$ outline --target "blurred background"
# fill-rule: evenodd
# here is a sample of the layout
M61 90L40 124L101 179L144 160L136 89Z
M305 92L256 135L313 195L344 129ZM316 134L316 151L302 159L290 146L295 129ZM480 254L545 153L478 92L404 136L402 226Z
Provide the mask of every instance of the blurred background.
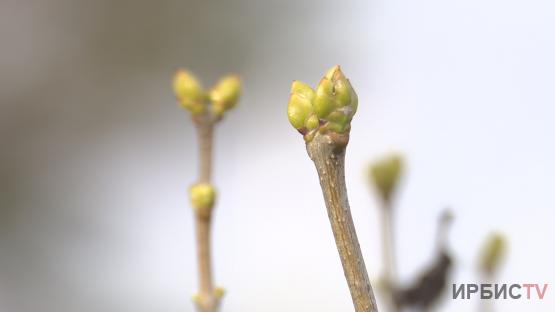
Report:
M244 79L244 92L239 106L218 125L215 146L215 184L219 189L213 240L216 282L227 289L222 312L275 311L352 311L352 306L327 218L316 173L305 151L302 137L287 122L286 109L290 84L294 78L315 85L328 68L339 63L359 94L359 110L353 121L346 172L352 210L368 270L375 280L382 269L378 223L378 202L365 174L368 162L390 151L402 152L408 165L396 201L397 251L401 281L408 281L432 259L437 216L448 205L456 216L448 240L456 264L450 278L457 283L480 282L476 270L477 254L485 236L493 230L504 232L509 240L509 253L498 279L506 283L551 283L544 300L499 300L497 311L554 311L555 299L553 292L555 253L551 241L555 234L554 220L555 134L555 40L553 36L555 4L548 0L387 1L150 1L0 0L0 308L1 312L68 311L93 312L194 311L190 298L197 288L192 214L186 190L196 179L198 161L194 127L186 112L178 108L170 83L177 67L190 68L208 87L222 75L234 71ZM441 311L476 311L478 300L451 300L448 288Z

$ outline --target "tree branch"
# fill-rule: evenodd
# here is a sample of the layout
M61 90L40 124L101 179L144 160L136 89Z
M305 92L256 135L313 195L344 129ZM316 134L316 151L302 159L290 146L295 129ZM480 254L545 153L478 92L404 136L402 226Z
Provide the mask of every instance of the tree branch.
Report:
M223 293L223 289L214 287L212 272L210 245L211 222L216 193L215 188L211 185L213 133L215 123L222 119L225 113L236 105L240 95L240 81L238 75L229 75L223 78L213 87L209 90L204 90L199 82L193 74L183 69L179 69L174 76L173 85L174 92L181 106L190 112L197 129L199 152L199 177L196 183L190 189L190 198L195 214L195 223L197 242L197 255L199 279L199 292L193 298L199 312L217 312Z
M198 118L195 123L196 123L197 132L199 148L199 182L209 183L211 178L212 170L212 153L214 125L213 121L209 119L209 116L199 116L203 118Z
M216 290L214 286L212 270L211 245L211 226L213 202L205 209L195 209L195 221L197 245L197 260L199 279L199 290L195 301L199 312L215 312L218 308L221 295ZM213 123L209 116L205 115L200 118L195 119L198 136L199 152L199 183L205 183L210 185L212 166Z
M382 243L383 253L382 251L384 275L386 286L387 299L390 312L398 312L400 309L396 301L395 296L396 290L398 286L397 283L397 272L395 248L395 234L393 220L393 209L390 198L382 202L383 207L380 212L382 217L381 227L382 231Z
M374 312L378 311L375 299L359 244L349 206L344 174L344 166L345 150L348 140L348 132L344 134L331 133L325 134L317 133L313 139L307 143L307 150L316 167L325 201L329 218L337 247L356 312Z

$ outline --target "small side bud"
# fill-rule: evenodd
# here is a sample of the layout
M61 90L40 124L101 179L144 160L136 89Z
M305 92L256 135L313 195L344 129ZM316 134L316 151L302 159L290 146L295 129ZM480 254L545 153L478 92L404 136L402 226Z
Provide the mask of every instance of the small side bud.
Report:
M317 116L316 115L312 115L307 119L306 123L306 127L309 131L312 130L316 129L319 125L319 120Z
M214 294L215 298L220 299L224 296L226 291L225 290L223 287L216 287L214 290Z
M493 233L487 238L481 252L480 260L479 261L480 269L487 274L493 274L500 265L505 256L507 247L506 239L504 235L499 233Z
M314 97L314 90L307 84L300 81L293 81L291 88L291 94L298 94L309 101L311 101Z
M299 81L294 81L291 87L291 94L289 99L288 108L287 112L289 120L293 127L300 131L303 131L303 129L308 128L307 123L308 119L312 116L313 112L312 105L312 100L314 97L314 92L311 87L306 84ZM312 120L311 125L313 128L314 124L314 120Z
M181 69L176 72L173 81L173 86L174 92L176 96L182 107L190 111L194 115L198 115L203 113L204 109L203 102L205 95L201 85L198 81L195 76L186 70Z
M202 296L201 298L200 294L194 294L191 298L191 299L196 305L200 305L202 301Z
M213 87L209 94L209 97L212 102L212 111L217 117L221 117L228 110L236 106L237 103L240 96L241 87L241 83L239 77L235 75L231 75L226 77L225 77L218 82L215 87Z
M196 212L202 216L209 217L215 201L216 196L216 192L214 187L207 183L197 183L192 186L189 191L190 198L191 204Z
M373 184L384 202L388 202L391 198L396 188L403 169L403 161L401 155L394 154L383 158L370 165L369 173L372 184Z

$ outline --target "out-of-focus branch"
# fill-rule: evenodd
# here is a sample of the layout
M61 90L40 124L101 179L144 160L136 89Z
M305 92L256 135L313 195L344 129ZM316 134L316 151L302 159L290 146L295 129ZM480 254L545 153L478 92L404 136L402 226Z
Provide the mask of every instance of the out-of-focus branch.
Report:
M480 254L479 263L479 272L484 283L488 283L492 284L496 282L498 276L498 272L506 256L507 250L507 238L501 233L496 232L489 234L485 241ZM479 312L491 312L495 311L494 300L480 300Z
M212 268L211 247L211 223L216 194L215 188L211 185L213 137L214 125L222 118L224 113L236 105L239 95L240 84L238 77L234 76L225 77L213 88L209 92L205 92L195 77L187 71L179 70L174 77L174 91L182 107L190 111L197 130L199 150L199 173L198 182L190 188L190 198L195 214L195 223L197 243L197 255L199 290L193 299L199 312L214 312L218 310L223 293L223 289L214 287Z
M397 287L397 272L395 229L393 199L396 191L403 168L403 163L400 155L394 154L381 159L370 166L370 179L376 190L380 200L382 251L383 273L382 279L384 284L388 309L391 312L398 312L400 309L395 299L395 294Z

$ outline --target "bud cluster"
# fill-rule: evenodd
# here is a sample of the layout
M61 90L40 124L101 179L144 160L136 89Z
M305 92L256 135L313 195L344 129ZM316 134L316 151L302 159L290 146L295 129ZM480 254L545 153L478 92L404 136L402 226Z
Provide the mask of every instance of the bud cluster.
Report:
M173 82L174 92L181 106L190 111L193 116L197 116L205 114L209 114L219 119L223 116L225 112L236 106L240 95L241 84L238 76L234 75L230 75L223 78L210 90L205 91L195 76L186 70L181 69L176 72Z
M291 93L288 106L288 117L290 122L299 132L303 134L306 141L311 141L314 136L317 132L325 133L327 132L344 133L350 129L350 123L357 109L358 102L358 98L348 79L344 75L339 66L333 66L321 80L315 90L308 85L299 81L294 81L291 88Z

